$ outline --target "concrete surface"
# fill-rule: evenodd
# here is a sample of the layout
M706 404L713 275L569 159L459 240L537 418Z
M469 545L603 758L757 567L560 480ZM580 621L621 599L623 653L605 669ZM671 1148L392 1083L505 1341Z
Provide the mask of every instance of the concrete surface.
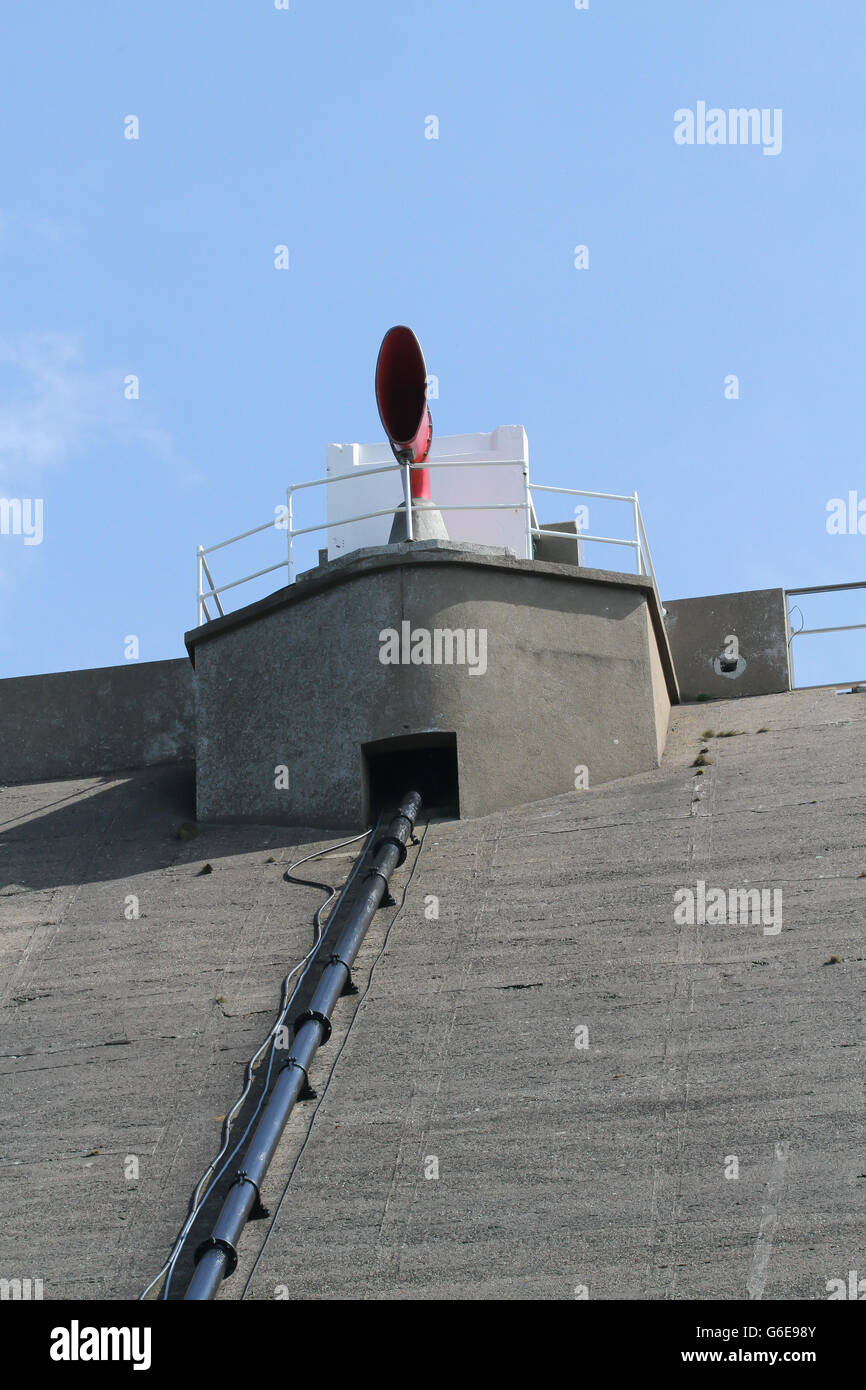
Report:
M534 559L541 561L568 564L575 566L580 565L580 553L577 537L576 523L573 518L562 522L542 523L539 529L543 531L566 532L573 534L576 539L572 542L560 535L546 536L538 536L535 541Z
M197 666L197 810L201 819L363 826L368 815L362 748L391 736L456 734L461 815L470 817L573 789L577 767L585 767L592 786L657 765L676 684L654 590L646 578L521 560L493 550L432 542L362 552L311 572L305 581L186 635ZM473 673L467 664L382 664L380 633L401 632L405 623L412 630L485 633L485 666Z
M88 777L105 772L170 763L192 757L194 745L193 677L186 659L129 663L120 666L0 680L0 785L69 777Z
M825 1299L827 1281L864 1268L863 992L866 885L866 698L821 691L676 709L661 770L464 825L432 825L426 835L406 912L386 941L381 926L365 947L358 979L378 960L247 1294L248 1298L570 1298L583 1285L595 1299ZM783 889L783 931L767 937L759 926L676 926L673 892L698 880L728 888L749 884ZM277 1203L311 1120L300 1116L267 1185L266 1200ZM222 1296L239 1297L265 1233L249 1229L240 1268ZM326 1085L335 1056L322 1053L313 1084ZM746 731L731 739L700 739L706 727ZM711 760L701 777L691 765L702 746ZM439 920L424 919L429 894L439 898ZM575 1028L589 1028L589 1049L575 1048ZM439 1180L424 1177L430 1157L438 1158ZM724 1177L733 1155L740 1161L737 1180Z
M312 940L311 915L325 894L281 882L296 837L312 850L309 836L264 828L221 828L184 843L173 832L194 815L192 769L138 771L127 776L5 788L0 798L0 1278L43 1278L45 1298L134 1298L157 1271L178 1232L192 1188L220 1145L221 1120L242 1089L244 1067L276 1015L282 978ZM344 878L353 859L350 850L333 857L335 872ZM139 918L127 918L132 896L138 899Z
M864 1270L863 994L866 845L866 698L823 690L676 708L661 769L470 822L432 824L393 884L398 900L415 866L403 914L379 913L358 962L359 1001L343 1000L312 1076L321 1100L296 1110L262 1195L277 1217L247 1226L238 1270L220 1296L238 1299L269 1231L247 1298L570 1298L585 1285L591 1298L827 1298L826 1281ZM282 974L304 948L318 893L281 882L284 864L321 843L321 832L211 825L184 845L171 832L190 812L188 777L163 769L115 779L5 789L0 795L2 1137L0 1159L0 1277L44 1278L46 1296L135 1298L168 1254L195 1180L219 1145L219 1121L240 1090L243 1066L274 1018ZM676 925L673 893L700 880L712 886L782 888L784 927ZM140 897L140 920L123 919L128 894ZM124 1177L126 1156L140 1156L140 1179ZM589 1048L575 1048L575 1029L587 1026ZM691 764L707 748L703 776ZM724 1178L734 1155L740 1177Z
M429 499L415 499L413 510L413 541L448 540L448 533L446 521L435 502ZM389 544L405 543L407 539L406 512L405 503L401 503L395 512L389 536Z
M790 685L787 645L785 597L783 589L766 589L665 602L665 623L683 700L695 700L703 695L717 700L787 691ZM736 660L725 660L726 644L730 636L736 636L739 650Z

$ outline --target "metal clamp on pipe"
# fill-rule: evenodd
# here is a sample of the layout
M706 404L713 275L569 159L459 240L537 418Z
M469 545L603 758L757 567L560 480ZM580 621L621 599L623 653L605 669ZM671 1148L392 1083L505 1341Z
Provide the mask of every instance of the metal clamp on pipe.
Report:
M255 1202L249 1216L249 1220L265 1219L270 1213L268 1208L263 1205L258 1184L249 1176L245 1170L238 1170L232 1186L248 1183L252 1186L255 1192Z
M341 966L347 971L347 979L341 992L341 997L348 997L359 993L359 988L353 981L351 968L338 954L334 953L329 957L329 963Z
M374 855L377 855L384 845L392 844L397 848L398 852L397 867L401 867L405 861L407 854L407 849L406 844L395 836L386 835L379 838L376 842L373 849Z
M228 1267L222 1275L222 1279L227 1279L234 1273L238 1262L238 1255L234 1246L226 1240L212 1235L202 1242L195 1251L194 1260L197 1269L203 1257L214 1251L220 1252L228 1262Z
M300 1030L307 1022L314 1021L322 1027L323 1036L319 1046L323 1046L329 1041L332 1031L331 1020L324 1013L314 1010L306 1010L297 1017L294 1024L295 1038Z
M382 884L382 893L377 907L387 907L394 906L396 901L391 894L388 885L388 875L385 874L382 869L371 867L365 876L365 881L378 878Z
M289 1057L281 1066L280 1071L297 1069L302 1073L303 1079L302 1087L298 1095L298 1099L302 1101L314 1099L318 1098L318 1092L310 1085L308 1074L305 1068L294 1057Z

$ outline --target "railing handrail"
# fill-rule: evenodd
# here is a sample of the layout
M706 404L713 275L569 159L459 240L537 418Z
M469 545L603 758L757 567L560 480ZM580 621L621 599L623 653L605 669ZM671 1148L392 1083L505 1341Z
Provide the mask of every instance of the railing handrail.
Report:
M801 596L820 593L866 588L866 580L833 584L792 589L788 588L784 590L785 596Z
M572 489L554 486L530 483L531 488L535 491L540 491L590 497L607 500L633 502L634 495L611 494L581 489Z
M655 573L637 494L619 494L530 482L525 459L480 459L468 457L426 461L425 468L521 467L524 475L524 501L502 503L457 503L439 504L439 511L526 511L526 557L532 558L534 537L570 539L577 543L579 563L583 564L582 543L587 542L625 546L635 550L637 572L650 578L658 596ZM225 613L218 595L286 567L290 584L294 582L294 538L394 514L394 506L340 519L329 517L314 526L294 527L293 495L301 490L393 472L406 475L405 466L395 462L372 467L360 466L354 471L289 484L286 491L285 519L281 519L277 507L273 519L214 545L197 548L198 574L198 622L211 621L206 600L213 599L222 617ZM574 532L555 531L539 525L532 497L534 492L581 497L632 504L634 520L633 538L611 537L582 532L576 522ZM219 586L215 584L205 557L228 546L271 529L287 531L288 557L284 560ZM417 509L412 501L411 513ZM204 577L211 587L205 588Z
M577 540L619 545L634 548L635 544L633 539L607 537L595 535L578 530L571 532L554 531L544 526L539 527L533 527L533 535L545 538L561 538L573 541Z
M647 537L637 493L634 493L635 514L638 526L642 550L646 552L646 560L649 574L658 597L658 588L651 551Z
M791 611L788 600L793 597L866 589L866 581L853 581L833 584L784 589L783 593L788 659L789 684L791 689L803 689L796 686L793 655L793 641L796 636L824 634L847 631L866 630L866 623L833 625L828 627L810 628L802 627L793 631L791 627ZM805 616L797 604L793 606L799 610L804 623ZM840 684L840 682L832 682L829 684Z

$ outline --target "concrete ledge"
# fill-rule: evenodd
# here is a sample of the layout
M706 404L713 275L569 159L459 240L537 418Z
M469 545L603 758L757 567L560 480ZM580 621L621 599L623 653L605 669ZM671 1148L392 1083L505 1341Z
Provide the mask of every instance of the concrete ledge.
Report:
M194 751L194 723L193 674L186 659L169 660L0 680L0 782L10 784L91 775L191 759Z
M336 585L347 583L359 576L398 567L446 564L499 569L513 573L536 574L573 583L577 580L599 585L636 590L646 596L661 663L671 702L676 703L680 698L679 686L663 614L651 580L647 576L577 566L573 564L520 559L507 549L452 541L427 541L360 549L336 560L324 563L298 576L295 584L284 586L264 598L186 632L184 642L194 666L197 646L235 628L260 619L270 613L309 599Z

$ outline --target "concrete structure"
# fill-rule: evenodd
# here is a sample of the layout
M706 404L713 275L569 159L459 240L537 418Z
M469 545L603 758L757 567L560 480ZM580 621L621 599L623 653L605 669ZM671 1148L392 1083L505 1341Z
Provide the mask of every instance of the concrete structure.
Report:
M543 523L540 527L541 531L567 532L575 536L573 543L562 535L540 536L535 538L534 558L540 561L576 565L580 564L580 551L576 523L572 518L561 522Z
M690 697L782 683L783 591L670 602L666 621L649 579L576 566L577 543L544 536L535 561L452 541L374 548L321 564L290 587L188 634L188 660L0 682L0 1070L7 1076L0 1162L0 1277L4 1287L39 1279L45 1298L136 1299L171 1252L195 1186L220 1147L222 1124L279 1009L284 975L307 954L318 892L283 882L288 863L327 847L318 825L362 824L419 775L463 820L428 818L391 886L401 906L377 914L352 972L361 992L335 1008L333 1038L309 1069L319 1099L296 1106L261 1191L271 1215L246 1227L223 1299L698 1299L820 1299L862 1267L862 997L866 700L828 688L679 706L675 659ZM773 903L768 922L677 915L681 896L713 891ZM241 1158L233 1160L185 1243L171 1292L178 1298ZM329 928L287 1023L306 1009L339 927ZM316 878L343 884L358 853L351 845L315 867ZM236 1143L269 1081L262 1065L232 1133ZM198 826L193 771L193 689L197 690ZM739 639L732 671L721 669L728 637Z
M194 707L191 672L187 661L182 659L151 662L130 662L120 666L0 680L0 783L29 782L66 777L77 777L168 763L191 758L194 752Z
M693 700L702 696L717 699L776 693L788 690L790 686L785 599L783 589L767 589L665 602L665 623L683 700ZM730 637L736 637L736 655L726 655L727 650L734 651Z
M677 700L677 685L655 592L647 578L522 560L492 549L444 541L367 549L315 570L290 587L186 634L196 668L198 816L202 819L361 827L375 808L378 760L392 748L404 756L422 749L425 768L443 746L456 747L460 815L468 818L574 789L576 774L596 785L657 766L663 752L671 703ZM448 663L448 638L437 655L437 633L465 635L467 660ZM426 632L432 648L421 664L410 663L409 632ZM400 664L384 664L383 632L401 638Z
M827 1281L863 1271L863 913L866 890L866 699L825 689L674 709L661 768L471 823L431 824L392 884L403 911L381 911L356 963L360 996L341 1001L311 1079L321 1098L296 1110L262 1192L272 1217L246 1227L237 1271L219 1297L248 1299L572 1299L582 1285L593 1299L827 1299ZM281 978L309 946L311 913L324 895L281 881L288 862L325 846L309 831L253 826L202 826L198 839L182 844L171 831L192 813L191 786L173 768L6 789L0 795L3 826L0 1039L5 1103L0 1171L0 1278L42 1278L45 1298L135 1299L163 1263L184 1220L191 1190L220 1146L221 1120L242 1088L244 1066L278 1014ZM783 891L782 932L766 937L759 926L677 925L673 894L698 880L727 887L749 884ZM699 778L691 766L707 725L743 735L709 742L711 762ZM311 876L342 883L355 847L317 866ZM739 1155L739 1180L725 1180L725 1158ZM124 916L130 893L141 905L137 920ZM588 1028L588 1047L575 1047L579 1026ZM183 1289L189 1258L172 1287Z
M413 541L439 540L449 540L446 522L434 501L418 498L413 501ZM404 502L396 509L388 540L389 545L407 542L406 508Z

